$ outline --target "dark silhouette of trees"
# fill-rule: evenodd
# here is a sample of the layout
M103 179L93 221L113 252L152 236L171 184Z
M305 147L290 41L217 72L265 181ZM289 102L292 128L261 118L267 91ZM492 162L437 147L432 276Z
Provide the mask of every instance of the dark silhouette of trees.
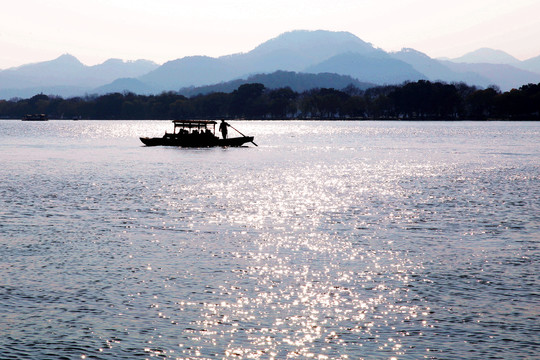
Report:
M367 113L367 102L365 98L361 96L349 96L344 102L342 108L343 114L351 118L365 118Z
M489 88L484 90L478 90L469 94L466 98L467 111L471 118L475 118L481 120L489 118L495 115L495 108L496 98L499 94L495 88Z
M422 80L412 83L406 83L401 87L395 89L389 95L394 107L394 112L393 116L408 119L456 119L461 100L455 86L441 83L433 83L429 81Z
M201 118L212 118L229 117L230 100L231 96L230 94L220 92L218 93L213 93L206 95L202 95L191 98L194 108L194 115L190 117ZM188 118L187 115L183 117L178 117L179 119Z
M421 80L397 85L375 87L363 91L351 85L342 90L330 88L318 88L299 93L288 88L268 89L260 83L244 84L231 93L220 92L194 96L189 98L174 92L165 92L158 95L143 96L129 92L71 98L67 99L39 94L27 99L0 100L0 118L20 118L26 114L46 113L50 118L117 119L207 119L232 118L261 119L391 119L414 120L462 120L466 119L481 120L487 119L540 120L540 84L529 84L504 93L495 87L481 89L461 83L451 84Z
M494 105L498 116L510 119L520 120L521 119L530 119L532 116L535 120L540 118L540 84L529 84L521 87L519 90L513 89L511 91L499 94Z
M263 84L257 83L253 83L251 84L246 84L242 85L232 93L232 97L230 110L233 117L244 118L261 118L265 117L265 111L267 107L266 98L263 96L265 88Z
M113 119L118 119L122 118L122 111L124 100L124 95L117 93L112 93L96 98L92 107L93 113L93 117L100 119L108 118Z
M316 94L313 95L315 108L319 117L325 119L339 118L344 115L343 107L345 102L350 96L344 92L338 90L332 89L323 88L318 90Z
M276 119L281 119L290 117L292 115L293 117L297 110L295 99L297 98L298 94L293 91L290 87L280 88L282 89L271 90L268 95L269 97L269 107L270 117Z

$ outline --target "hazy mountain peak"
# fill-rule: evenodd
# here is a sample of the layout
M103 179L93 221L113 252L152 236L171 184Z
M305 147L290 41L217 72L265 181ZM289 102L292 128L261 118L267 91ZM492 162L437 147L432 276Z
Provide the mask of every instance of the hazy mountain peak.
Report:
M399 52L395 52L391 53L392 56L396 55L411 56L415 56L419 58L430 59L431 59L429 56L424 53L421 52L411 48L402 48Z
M458 58L452 59L450 61L461 63L478 63L501 64L514 64L519 63L519 60L514 57L503 51L489 48L480 48L480 49L470 52Z
M152 61L148 60L141 59L135 60L125 60L117 58L110 58L102 63L94 66L134 66L134 65L143 67L144 66L152 68L157 68L159 65Z
M356 41L360 39L352 33L344 31L313 30L293 30L281 34L275 38L266 42L289 40L304 42L316 39L317 41L322 38L352 40Z
M158 67L156 66L160 66L155 62L150 60L144 59L133 60L135 61L130 60L126 62L130 63L144 65L148 65Z
M124 64L125 62L124 60L117 58L111 58L102 63L102 65L109 64Z
M74 56L66 53L53 60L23 65L22 66L10 69L14 72L19 74L23 74L27 76L31 76L35 75L39 78L46 78L54 75L63 73L66 77L79 71L84 71L87 67L83 64Z
M164 67L176 66L179 64L186 64L202 62L212 62L216 60L217 59L209 56L199 55L193 55L191 56L187 56L173 60L168 61L163 64Z
M151 61L147 60L138 60L134 61L130 60L124 60L116 58L111 58L98 65L94 65L93 68L135 68L148 69L148 71L152 70L160 66Z
M311 31L307 30L295 30L280 35L263 43L248 53L235 55L221 58L228 63L234 64L238 76L260 72L273 72L278 70L297 71L303 71L306 67L317 64L339 54L346 53L375 54L378 50L368 43L348 32L339 32L320 30Z
M331 56L338 52L349 52L351 51L364 53L376 50L370 43L365 42L356 36L349 32L337 32L322 30L308 31L310 30L295 30L280 35L263 43L250 52L253 53L269 53L278 50L289 49L293 48L300 52L311 51L321 51L332 52Z
M84 66L76 57L70 54L66 53L51 61L49 62L58 64L74 66Z
M68 53L64 53L54 60L61 61L72 61L79 62L79 61L75 56Z
M85 65L80 62L76 57L70 54L66 53L52 60L44 61L42 62L30 63L8 69L6 70L15 71L27 71L28 69L32 69L38 67L45 67L56 66L79 67L84 67Z

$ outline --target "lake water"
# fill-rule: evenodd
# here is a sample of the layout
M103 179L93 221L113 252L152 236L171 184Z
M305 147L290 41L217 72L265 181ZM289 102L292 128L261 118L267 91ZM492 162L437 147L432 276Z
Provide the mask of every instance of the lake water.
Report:
M38 123L0 120L0 359L531 359L540 357L540 122L232 122L242 133L254 135L258 147L193 149L142 146L137 136L160 135L173 124L162 121L53 121Z

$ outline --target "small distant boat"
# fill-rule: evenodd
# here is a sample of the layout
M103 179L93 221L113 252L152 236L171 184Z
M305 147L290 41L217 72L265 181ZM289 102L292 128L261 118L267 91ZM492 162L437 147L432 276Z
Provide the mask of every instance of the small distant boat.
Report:
M229 124L227 125L238 132L243 137L224 138L220 138L215 135L215 129L217 122L210 120L173 120L174 128L172 133L167 132L161 137L140 137L140 140L147 146L168 146L191 147L210 147L223 146L238 147L250 142L257 146L253 141L254 136L245 136Z
M47 121L49 120L47 115L45 114L28 114L24 116L23 116L22 120L25 121Z

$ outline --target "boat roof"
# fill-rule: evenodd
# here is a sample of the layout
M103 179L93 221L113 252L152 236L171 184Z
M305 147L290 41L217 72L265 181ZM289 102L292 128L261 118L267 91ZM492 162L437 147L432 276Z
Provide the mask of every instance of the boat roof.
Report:
M193 128L194 127L206 127L209 125L213 125L217 124L217 122L212 120L173 120L174 126L177 127Z

